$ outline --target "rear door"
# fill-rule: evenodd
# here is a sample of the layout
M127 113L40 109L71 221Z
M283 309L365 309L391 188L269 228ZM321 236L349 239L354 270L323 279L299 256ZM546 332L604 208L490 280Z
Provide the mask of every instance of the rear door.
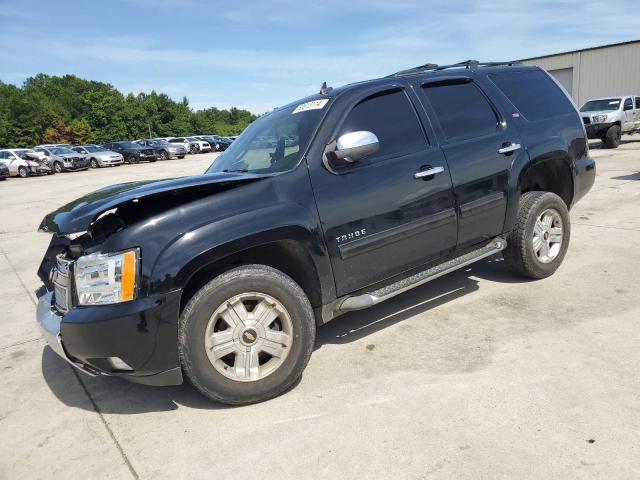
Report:
M458 248L465 248L500 235L503 231L506 210L509 173L514 156L522 152L520 136L515 128L507 125L496 106L474 79L465 75L446 78L435 79L416 85L428 115L436 121L436 128L443 151L450 169L458 213Z
M640 96L636 96L635 99L635 116L634 127L636 130L640 130Z
M319 213L331 259L338 296L349 293L426 263L451 251L456 245L456 218L449 170L441 150L428 140L411 101L403 88L396 87L373 93L362 93L363 97L355 98L336 127L334 139L344 134L359 131L373 132L379 140L379 150L373 155L335 171L322 167L311 168L310 173ZM420 177L419 172L434 168L436 173L427 177Z

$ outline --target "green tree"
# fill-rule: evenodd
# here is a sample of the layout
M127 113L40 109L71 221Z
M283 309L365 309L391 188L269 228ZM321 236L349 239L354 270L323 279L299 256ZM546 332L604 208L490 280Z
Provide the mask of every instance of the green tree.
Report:
M66 75L61 77L39 74L26 80L21 87L0 82L0 147L26 147L46 141L77 144L88 142L104 143L109 141L130 140L152 136L179 136L199 134L214 134L227 135L238 134L257 117L250 112L235 108L224 110L213 108L195 111L190 108L188 99L184 96L181 101L174 101L166 94L155 92L124 95L110 84L82 79L74 75Z

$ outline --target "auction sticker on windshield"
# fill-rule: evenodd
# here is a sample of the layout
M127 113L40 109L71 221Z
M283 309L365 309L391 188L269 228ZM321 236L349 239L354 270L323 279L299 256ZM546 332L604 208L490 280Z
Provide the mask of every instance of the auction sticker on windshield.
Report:
M310 110L322 109L328 101L328 99L322 99L318 100L310 101L299 105L293 110L292 114L293 114Z

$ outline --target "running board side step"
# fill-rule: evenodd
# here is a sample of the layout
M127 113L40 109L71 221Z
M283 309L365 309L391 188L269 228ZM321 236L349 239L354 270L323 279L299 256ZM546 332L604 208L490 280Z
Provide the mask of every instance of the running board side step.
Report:
M506 239L499 237L493 239L490 243L479 249L470 252L438 265L413 275L395 283L371 292L355 296L348 297L341 302L338 308L339 312L344 312L363 309L377 304L415 287L421 285L444 275L501 251L505 249L507 245Z

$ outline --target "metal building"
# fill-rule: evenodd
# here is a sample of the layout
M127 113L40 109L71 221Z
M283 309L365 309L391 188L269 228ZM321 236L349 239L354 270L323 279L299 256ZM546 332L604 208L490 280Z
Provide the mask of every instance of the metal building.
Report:
M578 106L582 105L588 100L592 98L620 95L640 95L640 40L626 42L524 59L522 62L529 65L537 65L543 68L553 75L565 88L571 95Z

